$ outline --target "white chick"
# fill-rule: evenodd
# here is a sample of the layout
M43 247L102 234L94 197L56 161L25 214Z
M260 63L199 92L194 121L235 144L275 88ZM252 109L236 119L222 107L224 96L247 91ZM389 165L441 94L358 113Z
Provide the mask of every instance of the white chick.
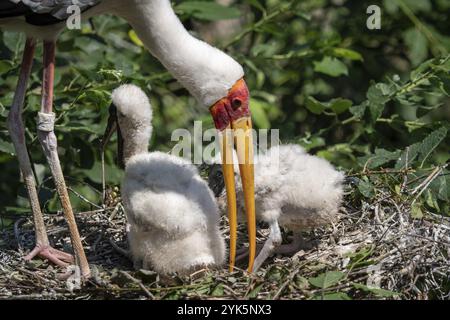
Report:
M304 149L297 145L288 144L271 148L266 152L255 157L255 195L256 215L257 219L268 223L270 227L270 234L262 249L255 260L254 271L256 271L269 256L275 252L284 253L297 252L302 244L301 232L336 221L343 194L343 185L344 175L338 171L326 160L307 154ZM221 211L225 213L226 196L223 190L223 179L220 165L214 165L209 175L209 182L216 195ZM242 186L238 177L236 188L238 210L241 218L244 211ZM294 232L294 241L287 245L281 245L282 239L280 225ZM239 170L235 159L235 174Z
M123 155L126 168L121 192L129 226L129 245L136 267L141 264L145 268L152 268L159 273L164 274L175 272L183 274L199 268L221 265L225 258L225 243L219 229L219 212L213 194L206 182L202 180L195 166L186 160L160 152L147 152L151 131L152 110L148 98L141 89L133 85L123 85L113 91L112 100L117 112L117 122L123 141Z

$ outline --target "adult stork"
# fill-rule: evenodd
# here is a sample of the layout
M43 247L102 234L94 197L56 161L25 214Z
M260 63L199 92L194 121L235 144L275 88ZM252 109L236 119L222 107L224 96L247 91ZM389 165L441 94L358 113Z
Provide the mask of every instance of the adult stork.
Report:
M240 171L245 197L247 216L249 243L249 263L248 270L252 272L256 245L256 231L254 197L254 181L252 139L248 89L244 80L244 72L241 65L225 53L190 35L175 14L168 0L8 0L0 2L0 27L25 33L27 37L17 86L12 106L8 118L8 127L16 151L31 205L36 233L36 246L26 258L31 259L37 255L63 266L70 262L70 255L50 248L38 200L35 182L25 144L24 127L21 116L27 84L32 64L36 41L43 40L43 59L42 98L41 109L38 115L38 137L47 158L69 227L76 260L81 269L81 273L86 277L90 274L89 268L77 228L58 157L56 138L53 131L55 116L52 110L54 70L56 40L59 34L63 30L70 15L67 9L72 5L78 5L82 13L82 18L86 19L98 14L109 13L122 17L130 23L146 47L191 94L204 106L209 109L220 137L224 175L226 182L228 210L230 226L230 271L233 268L236 248L236 200L232 158L233 138L228 133L238 131L245 134L235 142L240 164Z

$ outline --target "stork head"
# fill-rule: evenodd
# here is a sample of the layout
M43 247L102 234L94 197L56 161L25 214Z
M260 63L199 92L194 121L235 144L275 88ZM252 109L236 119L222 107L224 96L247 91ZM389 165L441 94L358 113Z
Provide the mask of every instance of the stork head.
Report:
M247 217L249 244L249 262L248 271L252 272L256 249L256 224L255 211L254 188L253 148L252 137L252 122L250 117L249 100L249 92L246 84L244 80L240 79L232 87L226 96L215 103L210 107L210 111L219 134L221 145L221 149L223 173L227 195L228 214L230 230L230 271L232 271L235 261L237 229L237 213L236 198L233 162L233 142L235 142L241 177Z
M108 123L103 140L103 149L113 133L117 129L118 153L118 161L119 167L124 168L126 162L134 155L148 152L149 139L152 133L152 107L146 94L139 87L129 84L124 84L115 89L112 93L112 102L110 107Z

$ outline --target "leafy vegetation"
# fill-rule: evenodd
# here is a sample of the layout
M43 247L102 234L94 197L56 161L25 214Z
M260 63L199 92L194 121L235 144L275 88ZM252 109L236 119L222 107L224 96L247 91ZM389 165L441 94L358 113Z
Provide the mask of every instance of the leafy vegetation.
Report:
M175 8L186 26L199 37L207 39L236 58L245 68L247 82L252 94L251 105L255 128L280 128L281 141L301 144L310 152L325 158L348 173L353 187L347 204L357 209L385 195L404 205L415 219L437 214L446 217L450 215L449 135L450 123L450 41L448 18L450 3L445 0L392 0L376 1L382 11L381 30L369 30L366 26L366 9L374 1L340 0L244 0L224 7L212 1L189 1L174 1ZM101 162L99 140L105 127L111 91L121 83L130 82L139 85L149 94L154 110L154 132L151 144L153 150L169 151L175 142L170 142L171 132L177 128L193 129L193 120L203 120L203 129L214 127L209 115L171 76L158 61L148 54L135 34L123 20L112 16L100 16L83 25L82 30L64 31L58 44L55 90L56 128L62 165L71 190L71 199L77 212L101 207ZM25 191L20 181L18 166L5 124L18 76L18 68L25 39L22 34L2 31L0 38L0 200L1 224L6 227L20 215L30 215ZM29 86L24 114L27 142L40 186L40 200L47 213L55 213L59 206L40 146L36 138L35 117L40 105L41 49L39 47ZM323 290L312 298L348 299L348 293L329 290L347 278L344 272L328 270L305 279L303 285ZM105 155L108 185L119 185L121 174L115 163L115 149L112 143ZM377 297L395 297L398 293L354 283L353 290ZM371 250L351 259L356 268L370 264ZM225 19L236 19L227 27L229 32L223 33L220 24ZM210 294L220 295L224 287L215 286ZM249 294L257 298L260 288L256 285Z

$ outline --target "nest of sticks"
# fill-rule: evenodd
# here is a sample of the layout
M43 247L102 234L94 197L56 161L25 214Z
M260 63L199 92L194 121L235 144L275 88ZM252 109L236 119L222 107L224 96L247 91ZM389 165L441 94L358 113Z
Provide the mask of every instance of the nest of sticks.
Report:
M341 218L337 224L304 234L311 248L299 251L292 257L272 256L257 273L251 274L245 273L246 261L241 262L232 274L228 272L226 266L218 270L200 270L186 277L173 276L160 276L154 272L146 270L134 270L132 263L121 248L127 249L125 228L126 220L119 198L100 209L76 214L78 223L92 271L92 278L80 285L76 277L62 278L63 270L39 259L27 262L22 258L34 247L34 235L31 218L17 218L13 228L3 229L0 234L0 299L266 299L450 299L450 218L429 213L420 219L413 219L411 213L411 203L400 202L387 191L380 190L370 202L359 202L357 206L352 204L352 187L348 186L349 190L341 211ZM70 239L62 213L44 215L50 240L54 247L70 252ZM246 226L241 225L238 234L240 247L246 247ZM267 234L263 226L259 225L258 241L263 242ZM222 228L224 235L228 234L226 218L222 218Z

